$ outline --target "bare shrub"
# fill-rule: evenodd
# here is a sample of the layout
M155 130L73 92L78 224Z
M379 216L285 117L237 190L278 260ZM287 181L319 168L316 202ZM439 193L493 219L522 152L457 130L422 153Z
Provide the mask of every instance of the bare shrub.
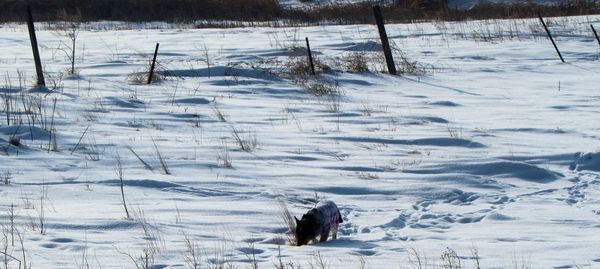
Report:
M86 159L90 161L98 161L101 159L102 153L99 149L97 143L95 139L96 138L92 136L88 141L87 146L88 144L88 147L86 153Z
M392 44L392 49L394 54L394 58L398 60L397 66L400 73L418 76L427 74L427 72L434 69L431 65L419 62L418 61L409 59L405 53L401 50L397 44Z
M454 250L447 247L441 254L442 266L443 269L460 269L462 268L460 256L459 258L458 254Z
M412 267L416 269L425 269L429 268L429 263L426 255L411 247L408 251L408 260Z
M447 127L447 131L450 137L453 138L459 138L463 136L462 133L462 128L451 127L448 123Z
M152 60L148 60L147 65L144 69L133 72L127 75L127 79L130 83L138 85L144 85L148 83L148 79L152 62ZM162 74L166 72L165 68L157 61L155 64L155 68L152 74L152 82L154 83L163 81L166 77Z
M222 151L218 152L217 161L222 167L227 168L232 168L233 166L231 157L230 157L228 149L225 147Z
M296 83L306 90L309 93L316 96L339 95L340 93L339 85L337 81L332 82L332 81L324 79L315 79L313 80L307 79L303 80L298 80Z
M475 269L481 269L480 260L481 262L481 257L479 256L479 252L477 248L475 247L474 246L471 250L472 258L473 265Z
M360 111L362 114L369 117L372 116L373 112L373 108L368 104L370 103L363 103L361 108Z
M184 241L186 248L185 256L184 258L186 263L190 269L199 269L202 267L201 262L201 250L197 243L192 241L187 234L184 233Z
M79 261L76 261L77 268L80 269L90 269L94 268L93 264L90 261L89 246L88 248L87 232L86 235L83 246L81 248L81 252L80 256ZM100 265L99 268L101 268Z
M238 145L241 150L246 152L250 152L254 151L257 147L258 146L258 142L256 134L253 132L245 130L239 130L235 128L232 128L232 135L234 139Z
M13 177L11 172L9 171L11 170L6 170L1 176L1 180L4 185L6 185L10 184Z
M12 266L9 266L11 262L11 261L15 260L18 264L17 268L21 268L21 260L14 256L9 252L9 232L8 228L3 225L1 227L0 225L1 230L0 247L1 247L0 251L0 255L2 255L2 260L3 266L5 269L12 268ZM14 241L13 243L13 248L14 246Z
M351 72L360 73L365 72L369 72L368 59L365 52L350 52L352 53L347 53L343 59L343 63L346 70L346 71Z
M19 147L21 144L21 138L17 136L11 136L9 139L9 144L15 146L15 147Z
M257 252L258 252L255 246L255 244L254 242L250 242L249 244L248 242L248 247L251 252L249 253L245 253L246 259L249 261L251 269L257 269L259 268L258 263L256 256Z
M150 223L143 210L140 205L137 208L132 211L132 218L138 225L142 230L144 234L144 239L146 242L146 249L150 250L149 254L150 253L157 254L161 252L165 247L164 241L162 237L161 232L157 225Z
M145 213L139 205L136 210L135 207L132 212L133 220L135 220L143 231L145 236L148 238L153 238L153 233L152 228L153 228L146 218Z
M58 49L63 52L71 63L71 67L68 73L71 75L76 74L75 64L76 58L76 42L80 31L82 20L81 10L77 9L74 13L68 13L65 8L58 12L58 17L59 21L55 23L54 27L57 32L57 35L62 36L68 39L69 43L61 42L61 43Z
M294 56L290 57L284 65L285 67L285 72L283 73L293 76L307 76L312 75L312 69L308 60L307 56L301 55L303 56ZM313 62L316 75L323 72L331 71L331 67L324 62L319 59L314 53L313 55ZM290 49L295 51L300 50L306 51L305 49L297 48Z
M122 201L126 215L126 219L130 219L130 215L128 210L124 192L124 171L121 160L120 155L119 157L118 152L115 158L115 172L118 178L119 178L121 195Z
M149 244L144 247L139 255L136 255L125 252L119 251L122 254L128 257L134 265L136 269L150 269L154 268L155 260L156 254L157 256L157 252L156 249L151 245Z
M29 264L27 263L26 254L26 250L24 244L24 236L20 233L18 229L15 229L16 232L19 239L19 242L21 247L21 251L22 259L21 259L23 266L22 268L25 269L30 269L32 268L31 264Z
M309 63L306 59L305 57L291 57L287 63L286 64L286 68L288 73L291 75L298 76L309 75L313 74Z
M46 203L48 199L48 185L44 183L41 186L41 190L39 200L39 207L35 209L37 209L38 218L39 230L41 234L45 234L47 229L46 222L47 221L46 214L47 207Z
M402 55L400 58L400 62L399 71L403 74L419 75L423 75L427 74L428 66L417 61L412 61Z

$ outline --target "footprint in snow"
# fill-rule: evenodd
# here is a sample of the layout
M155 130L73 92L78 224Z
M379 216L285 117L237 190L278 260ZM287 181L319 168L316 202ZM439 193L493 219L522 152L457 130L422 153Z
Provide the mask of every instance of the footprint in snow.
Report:
M256 255L261 254L265 252L264 250L252 247L241 247L236 249L243 254L250 255Z
M69 238L54 238L49 240L51 242L46 243L42 243L40 246L44 248L52 249L61 247L62 249L71 245L67 243L71 243L76 242L76 240Z
M50 242L59 243L68 243L75 242L75 240L70 238L55 238L49 241L52 241Z

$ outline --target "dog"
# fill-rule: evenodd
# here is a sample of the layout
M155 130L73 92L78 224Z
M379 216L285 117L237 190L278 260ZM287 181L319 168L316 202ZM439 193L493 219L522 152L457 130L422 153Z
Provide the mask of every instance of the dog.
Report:
M327 200L322 200L317 205L302 216L301 220L295 217L294 218L296 222L296 232L297 246L307 245L311 241L316 242L316 237L320 235L320 242L324 242L328 239L330 231L332 231L332 236L333 240L337 240L337 233L338 225L343 222L339 209L333 201Z

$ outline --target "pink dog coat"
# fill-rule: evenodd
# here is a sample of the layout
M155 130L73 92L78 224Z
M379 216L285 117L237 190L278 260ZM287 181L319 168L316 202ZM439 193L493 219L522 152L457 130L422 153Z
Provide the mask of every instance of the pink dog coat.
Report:
M334 202L329 200L322 200L311 210L316 210L318 214L315 214L316 218L317 225L317 229L316 234L329 233L332 227L336 226L340 223L343 223L343 220L341 216L340 212L338 208Z

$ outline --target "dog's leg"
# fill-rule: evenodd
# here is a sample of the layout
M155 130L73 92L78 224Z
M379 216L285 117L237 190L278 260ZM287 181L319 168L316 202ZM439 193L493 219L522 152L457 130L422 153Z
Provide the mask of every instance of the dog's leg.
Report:
M323 233L321 233L320 238L320 242L326 242L328 238L329 234L330 231L323 231Z
M335 224L333 227L332 234L332 238L333 240L337 240L337 236L338 224Z

